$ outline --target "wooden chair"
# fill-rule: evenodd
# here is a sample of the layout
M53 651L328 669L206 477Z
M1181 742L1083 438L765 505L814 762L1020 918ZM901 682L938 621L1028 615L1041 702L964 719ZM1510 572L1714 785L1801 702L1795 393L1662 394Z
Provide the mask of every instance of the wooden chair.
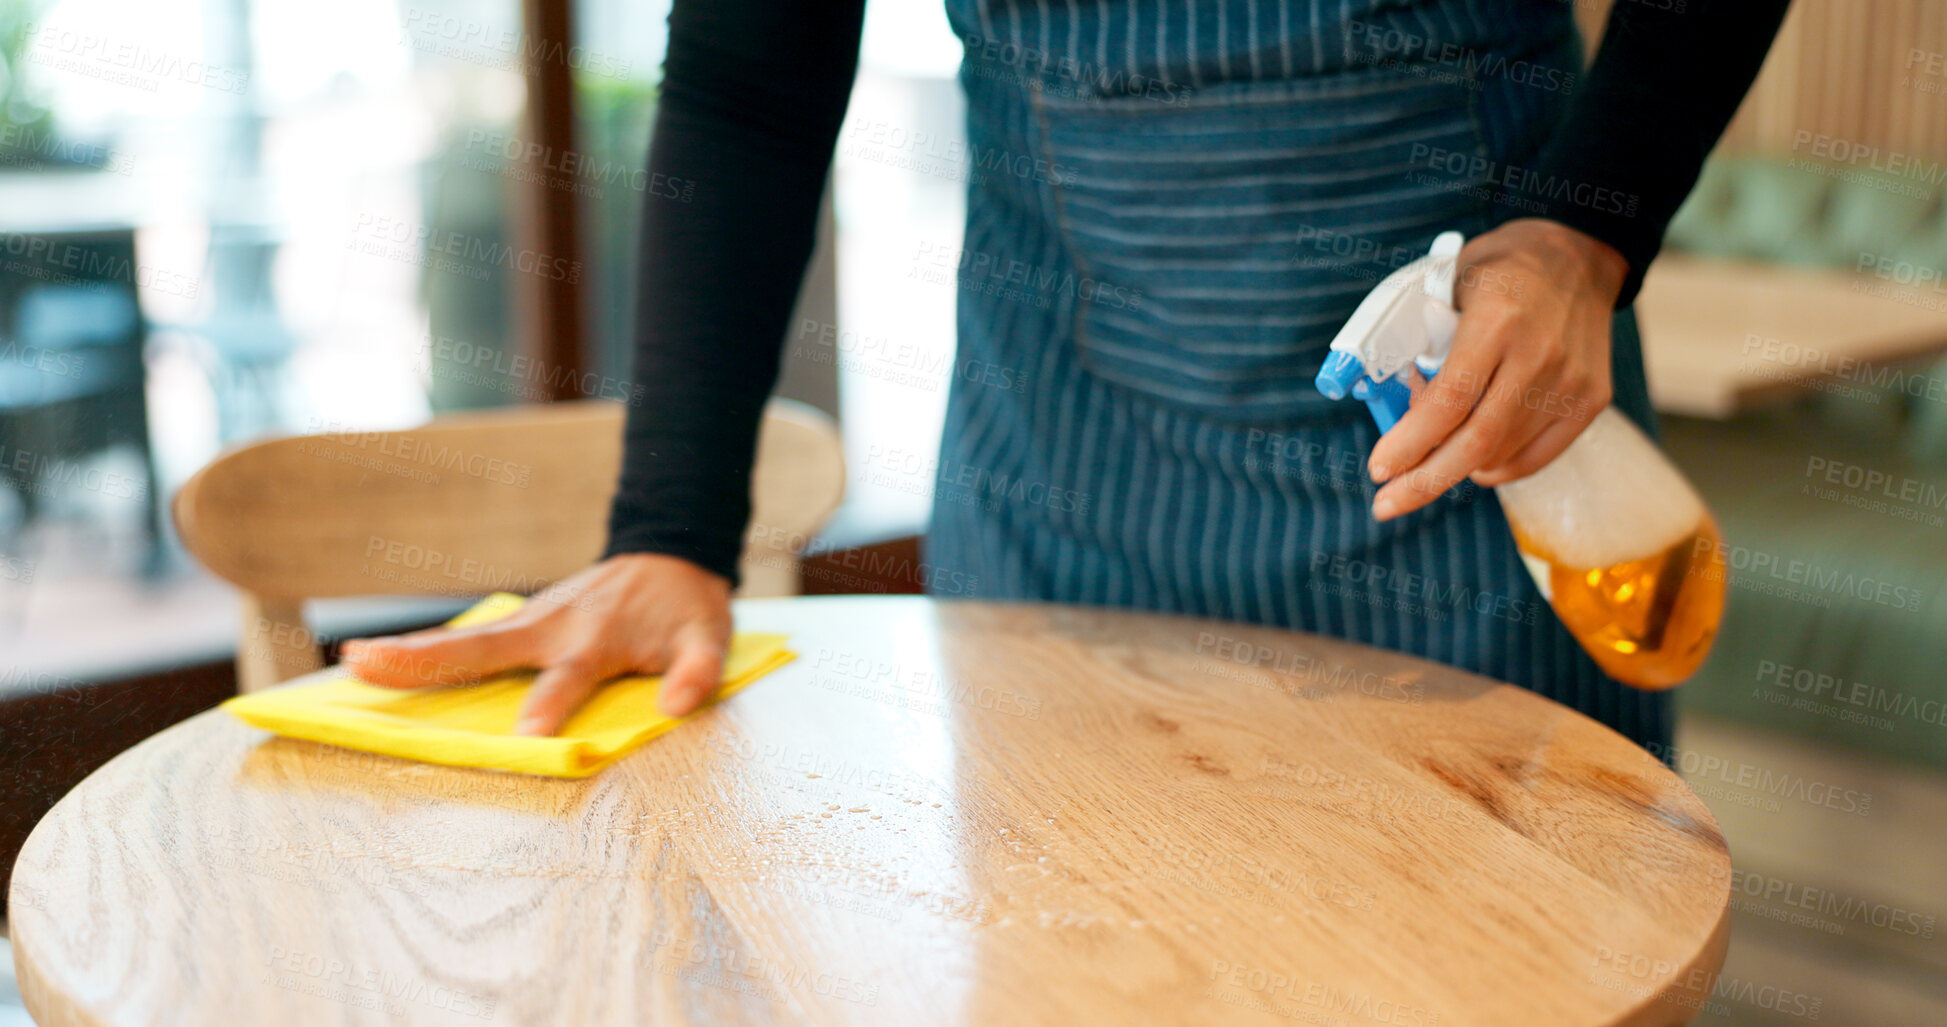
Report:
M533 592L594 562L605 544L607 512L620 469L624 408L618 403L587 401L517 407L438 418L423 427L401 431L297 436L258 442L224 454L194 475L174 497L174 519L188 552L244 593L237 665L240 691L257 690L322 667L320 646L303 621L305 599L368 595L481 595L495 591ZM752 486L752 521L741 560L741 596L789 595L798 591L798 554L840 502L845 478L839 434L828 416L800 404L773 400L762 423Z

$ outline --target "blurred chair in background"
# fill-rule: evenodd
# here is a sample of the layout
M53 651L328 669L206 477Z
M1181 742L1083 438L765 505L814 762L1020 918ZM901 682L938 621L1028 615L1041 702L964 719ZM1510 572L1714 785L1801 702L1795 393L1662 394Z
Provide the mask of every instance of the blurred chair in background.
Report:
M209 377L216 400L219 438L224 443L282 431L284 371L298 344L278 310L273 281L274 262L282 244L281 231L264 223L220 222L211 225L205 277L212 302L209 312L202 321L176 327L201 343L196 354Z
M6 273L0 275L0 455L0 482L19 497L22 514L5 542L10 549L18 532L47 511L46 497L103 480L83 463L117 445L131 446L143 470L140 485L116 489L116 496L141 503L145 576L159 575L163 565L154 468L147 416L144 351L147 332L137 301L135 242L132 230L12 237L0 244L9 256Z

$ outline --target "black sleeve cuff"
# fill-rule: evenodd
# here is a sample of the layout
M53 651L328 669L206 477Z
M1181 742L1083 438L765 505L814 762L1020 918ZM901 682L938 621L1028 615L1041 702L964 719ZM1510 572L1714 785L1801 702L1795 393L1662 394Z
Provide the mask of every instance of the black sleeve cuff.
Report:
M613 523L603 558L632 554L660 554L684 559L728 580L733 589L741 584L738 564L740 540L728 543L716 533L698 530L692 526L661 526L630 522L617 531Z

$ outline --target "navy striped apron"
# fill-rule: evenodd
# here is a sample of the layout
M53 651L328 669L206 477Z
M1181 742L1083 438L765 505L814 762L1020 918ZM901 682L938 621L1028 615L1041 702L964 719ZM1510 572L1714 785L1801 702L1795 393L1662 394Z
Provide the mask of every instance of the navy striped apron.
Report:
M1671 752L1670 694L1637 692L1606 677L1559 624L1523 567L1494 494L1465 482L1422 511L1381 524L1369 516L1375 489L1363 468L1378 433L1362 403L1325 401L1310 385L1332 337L1372 285L1451 227L1475 235L1489 225L1489 175L1532 160L1580 73L1580 43L1568 5L1550 0L1154 0L949 0L949 18L963 41L972 171L959 282L959 349L925 550L936 592L1141 608L1296 628L1404 651L1523 686L1586 713L1663 756ZM1615 319L1615 403L1641 424L1651 422L1634 319L1626 310Z

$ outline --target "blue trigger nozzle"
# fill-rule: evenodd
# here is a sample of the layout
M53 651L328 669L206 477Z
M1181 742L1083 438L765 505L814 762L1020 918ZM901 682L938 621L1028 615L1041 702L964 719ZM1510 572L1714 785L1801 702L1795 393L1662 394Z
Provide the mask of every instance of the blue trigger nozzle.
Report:
M1344 399L1355 383L1362 379L1365 372L1360 360L1352 353L1332 350L1315 378L1315 386L1321 394L1332 400Z
M1373 382L1369 379L1362 379L1354 390L1354 396L1366 402L1381 433L1389 431L1404 415L1410 407L1411 393L1406 383L1396 376L1383 382Z

